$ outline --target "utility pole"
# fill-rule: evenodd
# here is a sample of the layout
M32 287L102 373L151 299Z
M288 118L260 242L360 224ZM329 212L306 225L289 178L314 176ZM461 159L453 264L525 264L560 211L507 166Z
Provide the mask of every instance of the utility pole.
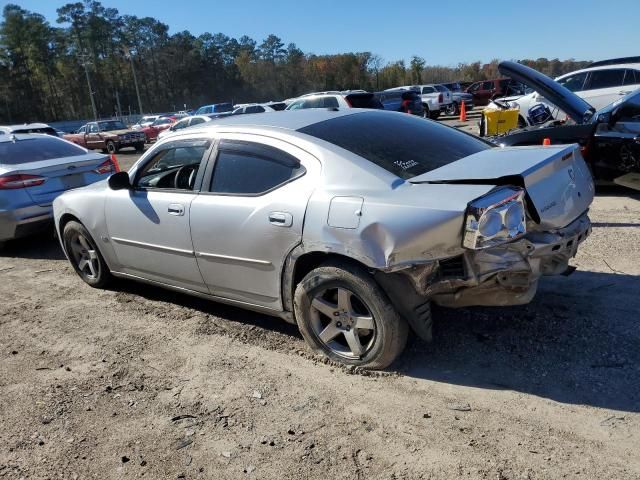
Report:
M97 111L94 98L94 93L91 85L89 73L88 68L89 62L87 58L89 56L85 54L80 54L78 56L82 65L83 65L85 72L91 103L94 118L97 122L98 118Z
M128 56L130 61L134 82L137 98L139 110L139 114L143 116L143 111L141 99L138 85L137 78L134 65L133 56L129 48L123 47L126 56Z

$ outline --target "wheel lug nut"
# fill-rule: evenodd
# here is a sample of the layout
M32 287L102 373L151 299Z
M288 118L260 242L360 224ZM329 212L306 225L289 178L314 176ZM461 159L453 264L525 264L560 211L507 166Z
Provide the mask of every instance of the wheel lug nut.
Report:
M342 327L342 322L338 321L336 324L336 325L338 328Z
M336 317L340 315L341 314L337 311L334 311L333 314L333 316L337 316Z
M350 331L351 327L348 325L344 328L346 328L346 331Z

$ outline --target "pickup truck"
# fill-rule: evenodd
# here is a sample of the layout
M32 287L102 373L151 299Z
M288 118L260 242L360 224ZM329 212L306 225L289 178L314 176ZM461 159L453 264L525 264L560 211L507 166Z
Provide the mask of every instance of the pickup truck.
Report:
M420 96L422 100L423 110L423 114L425 118L437 119L440 115L443 112L449 108L452 102L451 93L445 88L438 89L436 85L431 84L427 85L421 85L403 86L385 90L386 91L396 91L411 90L417 92Z
M145 134L128 128L120 121L111 120L88 123L80 128L77 132L64 135L64 139L88 149L100 149L109 153L117 153L121 148L130 147L141 153L144 149L145 139Z

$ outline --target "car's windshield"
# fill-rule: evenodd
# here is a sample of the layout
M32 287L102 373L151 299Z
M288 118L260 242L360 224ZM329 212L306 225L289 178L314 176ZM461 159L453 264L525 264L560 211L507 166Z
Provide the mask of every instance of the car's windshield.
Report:
M0 142L0 164L9 165L14 165L74 156L83 155L87 152L80 147L52 136L41 136L43 137L19 138L14 141L10 141Z
M100 132L101 131L110 131L126 129L128 128L120 121L107 121L105 122L100 122L98 123Z
M386 170L406 180L438 168L475 153L491 148L490 144L470 135L434 122L429 122L415 116L373 110L366 112L343 116L310 125L298 131L321 139L341 147L366 159Z

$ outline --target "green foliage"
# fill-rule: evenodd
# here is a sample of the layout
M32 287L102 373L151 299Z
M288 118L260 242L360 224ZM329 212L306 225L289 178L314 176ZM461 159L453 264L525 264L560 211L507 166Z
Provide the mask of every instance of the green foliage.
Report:
M245 35L236 40L221 33L205 33L197 37L186 31L170 34L167 25L153 18L125 15L94 0L84 0L63 5L58 10L57 26L53 26L41 15L12 4L4 6L0 34L0 123L92 118L91 104L83 64L87 67L99 116L105 117L120 113L139 113L133 73L135 71L145 113L197 107L202 104L226 101L243 102L277 100L296 96L310 91L354 89L378 90L411 83L480 80L497 77L497 59L484 65L479 62L451 67L427 65L422 57L412 56L408 69L403 60L386 63L380 56L370 52L353 52L331 55L318 55L303 52L293 43L287 44L273 33L260 43ZM522 62L552 76L583 67L587 62L541 58Z

